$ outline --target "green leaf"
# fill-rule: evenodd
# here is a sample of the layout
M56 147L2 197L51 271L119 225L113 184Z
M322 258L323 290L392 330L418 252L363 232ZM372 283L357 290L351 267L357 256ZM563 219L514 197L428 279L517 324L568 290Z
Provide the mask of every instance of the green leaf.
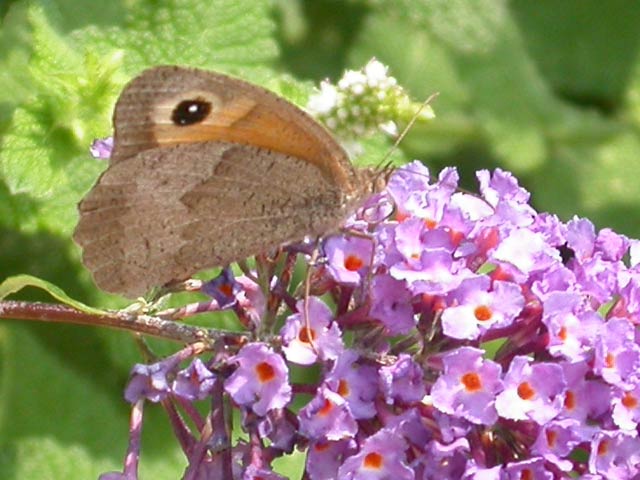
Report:
M0 389L0 477L4 479L78 479L97 478L99 474L108 471L121 470L128 440L129 409L122 396L126 374L114 371L113 365L102 362L97 350L83 351L78 345L74 354L77 364L53 351L36 332L47 329L49 335L54 335L59 328L16 326L9 328L3 324L0 348L1 379ZM157 405L148 404L145 409L141 478L170 479L178 478L183 470L185 461L169 429L168 422Z
M640 3L621 0L608 1L605 16L602 10L602 2L595 0L567 0L560 2L546 0L537 2L526 0L513 0L510 6L529 54L534 60L552 89L571 102L596 105L609 112L624 98L637 60L637 50L640 40L640 33L637 27L640 22Z
M274 25L270 17L270 3L265 1L243 0L169 0L157 1L145 0L134 3L123 24L106 29L89 27L76 33L76 37L92 49L104 52L115 49L126 52L124 59L126 69L131 73L136 72L143 68L159 64L181 64L216 69L233 73L249 73L266 78L265 66L274 63L278 50L273 39Z
M18 275L4 280L0 285L0 300L4 299L8 296L26 287L32 287L39 288L44 290L55 299L62 303L84 312L94 314L103 314L105 311L88 306L68 296L63 290L49 282L29 275Z
M554 151L554 162L542 172L530 179L535 191L539 192L533 199L535 204L541 209L552 211L566 221L576 215L588 217L599 228L608 227L620 231L634 229L638 232L638 226L628 221L637 214L640 186L637 182L628 180L637 177L638 165L633 162L616 162L617 159L624 158L631 152L640 152L640 137L630 132L623 132L618 135L609 137L608 141L600 141L595 144L583 143L572 145L564 145ZM567 172L571 174L573 182L566 182Z
M42 9L35 5L28 10L35 50L29 66L30 80L34 88L34 95L14 110L10 125L4 136L0 160L0 174L12 196L22 195L30 198L34 208L27 216L20 218L25 211L16 204L5 218L19 217L22 231L44 228L68 234L76 218L75 204L88 186L84 178L93 178L103 166L91 161L88 154L88 146L101 129L98 125L108 121L112 98L117 90L118 78L114 71L118 63L117 58L104 58L99 61L96 56L88 53L84 55L67 39L58 34L48 21Z
M27 18L27 5L23 3L15 3L4 17L0 31L0 134L5 127L14 108L30 94L32 85L27 71L27 67L31 53L31 33Z

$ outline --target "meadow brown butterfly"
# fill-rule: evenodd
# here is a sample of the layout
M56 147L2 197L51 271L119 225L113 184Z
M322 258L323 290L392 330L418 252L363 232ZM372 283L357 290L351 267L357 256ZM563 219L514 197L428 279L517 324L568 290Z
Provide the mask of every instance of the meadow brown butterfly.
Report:
M73 238L83 250L83 260L100 289L132 298L173 281L186 279L199 270L231 263L289 242L302 240L306 235L320 235L336 229L379 184L380 173L354 169L342 147L321 125L295 105L258 86L214 72L174 66L160 66L145 71L127 85L117 101L114 113L114 146L108 167L79 205L80 218Z

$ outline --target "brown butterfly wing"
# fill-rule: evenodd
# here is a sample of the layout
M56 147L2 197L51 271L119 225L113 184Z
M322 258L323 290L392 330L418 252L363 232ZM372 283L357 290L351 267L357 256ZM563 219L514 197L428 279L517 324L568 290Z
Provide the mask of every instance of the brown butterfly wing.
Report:
M306 234L319 234L335 228L350 212L352 198L331 182L313 165L296 157L255 147L223 142L205 142L162 147L143 151L125 161L112 164L80 205L80 220L73 239L83 248L83 261L92 273L98 286L107 291L133 297L142 295L155 286L186 278L201 269L230 263L287 242L300 239Z
M126 86L117 102L114 114L114 148L109 167L79 206L80 220L74 237L83 250L84 263L94 275L97 284L105 290L130 296L142 295L152 287L185 278L205 267L224 265L308 234L320 234L336 226L362 192L358 174L352 167L344 151L324 128L296 106L257 86L213 72L165 65L145 71Z
M144 150L183 143L214 141L223 141L252 145L290 155L305 160L321 170L328 180L346 191L352 191L354 179L353 169L345 152L327 131L312 118L296 106L272 93L255 85L218 73L196 69L173 66L160 66L145 71L126 86L117 103L114 113L115 145L111 163L116 163L131 157ZM175 121L176 108L190 100L199 100L211 107L206 117L195 123L187 125L178 125Z

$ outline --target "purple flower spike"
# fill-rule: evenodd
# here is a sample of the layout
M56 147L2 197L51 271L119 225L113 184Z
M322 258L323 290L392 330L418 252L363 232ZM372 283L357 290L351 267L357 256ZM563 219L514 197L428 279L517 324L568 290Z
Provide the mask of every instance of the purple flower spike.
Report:
M376 275L373 279L371 294L373 304L370 311L370 317L378 320L383 324L390 335L405 334L415 327L415 323L413 308L411 303L412 295L405 282L393 278L387 275Z
M604 382L600 378L590 379L586 379L590 372L590 366L585 362L577 362L573 363L565 362L561 364L567 384L563 406L563 416L579 421L581 423L587 423L589 418L601 418L610 406L611 387Z
M132 370L130 379L125 391L125 399L131 403L136 403L140 398L145 398L153 402L158 402L164 399L168 394L170 390L167 379L167 375L175 366L173 362L159 362L150 365L136 364Z
M228 267L223 269L219 275L213 279L203 284L201 288L202 292L216 300L220 309L225 309L231 307L236 301L238 293L241 291L241 285L236 281L231 268Z
M523 308L524 300L519 287L514 283L499 281L495 281L492 286L488 276L478 276L464 280L458 288L448 296L449 302L456 306L445 309L442 315L443 330L446 336L459 339L475 339L488 330L495 328L501 328L510 325Z
M90 152L93 157L97 159L109 159L111 156L114 144L113 141L113 137L107 137L103 139L95 139L90 148Z
M604 260L609 261L620 261L627 252L630 244L629 240L626 236L617 234L612 229L604 228L598 233L595 244L595 252L601 252Z
M429 186L430 175L427 167L421 162L415 161L408 164L394 173L389 180L387 188L389 194L396 204L398 220L402 220L410 216L422 216L427 207L427 201L425 193Z
M395 232L395 248L401 256L400 260L393 263L389 270L392 277L399 280L406 280L413 293L443 294L458 286L464 277L468 275L462 264L453 258L454 246L448 233L443 230L427 231L423 222L416 219L410 219L399 225Z
M479 183L479 189L484 199L492 206L496 207L501 203L505 203L513 205L521 205L523 209L530 211L531 213L535 213L531 207L526 205L530 198L530 194L526 190L519 186L516 178L509 172L497 168L492 174L486 170L478 171L477 176Z
M552 471L547 469L544 462L544 459L540 457L535 457L519 462L508 463L504 469L505 478L523 479L527 478L545 480L553 480L554 476Z
M257 284L252 280L245 276L241 276L236 279L237 284L241 286L241 289L236 298L239 306L245 313L251 321L252 326L256 327L260 324L266 309L266 300L263 293Z
M568 222L566 235L567 241L567 245L574 253L578 261L582 262L592 257L594 253L596 234L594 224L586 219L582 219L575 217L572 221Z
M266 416L259 421L258 428L261 437L268 438L272 443L272 445L286 452L291 453L295 445L295 442L298 437L296 427L285 414L284 410L280 409L273 409Z
M532 363L530 358L520 356L514 358L504 380L504 390L497 395L495 406L500 416L515 420L523 420L530 419L542 425L557 416L561 409L563 404L566 385L562 369L559 365L548 363Z
M437 478L450 479L461 478L464 472L468 462L469 450L469 442L464 438L460 438L448 444L433 440L428 443L426 450L426 455L422 457L421 462L423 464L424 474L422 478L439 479Z
M543 321L549 330L549 337L548 348L550 353L555 356L561 356L569 360L577 361L589 359L593 355L594 345L603 327L604 319L597 313L583 305L583 297L579 293L563 292L553 292L545 300L543 306Z
M490 360L483 359L484 350L468 347L463 347L443 357L444 372L435 383L431 390L431 395L434 406L444 413L460 417L477 424L492 425L497 421L498 417L495 406L495 395L502 390L501 371L501 366Z
M612 398L612 417L615 424L621 429L631 432L635 432L640 421L640 385L636 385L633 389L627 390L615 389Z
M208 286L219 303L232 305L246 331L198 330L205 335L169 361L135 368L125 397L141 406L147 398L157 402L169 395L173 424L191 462L184 477L278 478L274 461L295 450L308 452L302 477L312 480L345 479L480 480L581 478L588 479L639 479L640 469L640 242L606 229L598 231L590 220L577 218L565 223L552 213L538 214L529 204L529 195L508 171L478 172L481 196L457 192L458 174L454 168L444 169L435 181L424 166L415 162L393 173L386 189L368 200L348 221L351 228L367 234L367 238L337 235L325 240L323 268L311 269L307 284L294 272L299 253L311 251L311 242L276 259L257 256L255 272L234 281L228 271ZM243 441L227 428L232 409L241 410ZM211 411L204 417L190 402L212 396ZM134 465L139 445L132 439L128 465ZM178 373L178 366L189 359L192 365ZM137 426L143 412L134 410ZM350 83L366 90L368 83ZM203 352L207 361L193 360ZM233 401L215 401L222 396Z
M358 212L348 220L346 226L354 229L358 231L366 232L367 227L372 224L376 225L381 223L390 218L394 211L395 205L386 194L382 193L373 196L367 200Z
M380 384L387 403L392 404L396 401L408 403L421 401L426 393L426 389L423 378L423 370L408 354L401 354L393 365L382 367L380 370Z
M309 448L306 463L306 467L312 480L332 480L337 478L338 470L344 459L345 455L354 449L355 442L351 440L343 440L334 442L324 441L314 442Z
M529 275L548 268L553 264L560 261L560 255L557 249L547 244L542 234L538 233L526 228L519 228L511 231L507 235L500 243L494 251L491 258L497 263L505 263L513 266L521 273L525 275Z
M502 471L502 466L498 466L491 468L482 468L477 465L474 460L468 462L465 474L462 478L465 480L503 480Z
M640 474L640 439L636 436L630 436L622 432L614 431L603 431L596 434L593 439L591 445L591 454L589 460L589 472L593 474L598 474L607 479L637 479Z
M201 400L207 397L212 391L216 378L213 372L207 369L203 362L197 357L189 366L188 368L180 371L174 380L172 390L178 396L190 400Z
M253 465L249 465L243 473L242 480L289 480L285 477L276 473L272 469L263 468Z
M384 429L366 439L360 451L346 460L340 468L337 478L349 480L366 479L383 479L414 480L416 474L408 465L405 452L406 444L402 437L392 431L388 431Z
M575 447L584 441L588 441L593 433L593 429L590 428L573 419L563 419L565 420L552 421L544 426L541 430L532 448L532 453L542 456L545 460L554 464L562 471L569 471L574 467L570 460L566 459Z
M339 394L332 391L325 387L321 387L314 399L299 412L300 426L300 432L309 439L316 441L335 441L354 437L358 429L357 424L349 408L345 399Z
M254 343L244 346L234 358L238 365L238 369L224 382L224 388L237 404L249 407L259 416L263 416L271 409L284 407L291 400L291 387L288 382L288 369L282 357L274 352L271 348L264 344Z
M353 236L339 237L335 236L330 238L324 243L324 248L327 260L327 269L335 281L341 284L352 285L358 284L362 280L363 276L370 268L372 261L373 243L372 239Z
M595 343L595 362L594 371L600 374L606 382L624 389L633 388L639 380L640 372L640 347L636 338L636 329L627 319L615 318L604 324Z
M331 360L337 358L344 348L339 327L333 320L333 315L327 305L315 297L309 297L307 306L309 314L309 327L308 331L304 317L305 303L303 299L297 303L298 313L289 316L280 333L283 343L283 350L288 360L301 365L310 365L316 362L319 355L322 360Z
M333 368L326 378L326 384L329 388L342 396L347 402L350 410L356 419L371 418L375 415L374 400L378 392L376 379L377 373L375 368L369 365L362 365L357 362L358 358L358 354L351 350L346 350L340 355Z

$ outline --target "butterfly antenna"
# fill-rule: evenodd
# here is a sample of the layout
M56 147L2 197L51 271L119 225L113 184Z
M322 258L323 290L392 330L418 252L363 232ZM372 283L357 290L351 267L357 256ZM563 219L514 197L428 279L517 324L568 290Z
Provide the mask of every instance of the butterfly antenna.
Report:
M392 146L384 156L380 162L380 170L384 172L388 171L391 167L393 163L389 159L391 155L395 152L401 143L413 126L426 106L430 104L440 93L436 92L431 95L421 104L405 127L397 138Z

